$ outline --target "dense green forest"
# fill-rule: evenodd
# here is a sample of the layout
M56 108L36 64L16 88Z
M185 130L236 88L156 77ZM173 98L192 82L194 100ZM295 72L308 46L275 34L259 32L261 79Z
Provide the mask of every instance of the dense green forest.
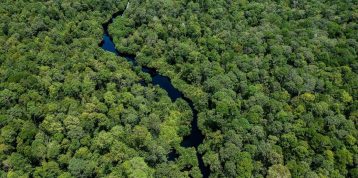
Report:
M161 73L170 77L175 85L194 101L200 111L199 118L200 127L206 136L204 144L200 146L204 161L210 168L212 177L290 177L358 177L357 117L358 67L357 55L358 49L358 2L345 0L285 1L262 0L250 1L221 0L175 1L160 0L156 1L132 1L122 18L117 18L110 29L119 50L128 53L137 55L137 59L141 64L157 68Z
M141 71L140 66L134 67L123 58L105 51L99 47L103 33L102 24L108 21L114 13L123 12L123 16L116 17L109 30L118 50L124 53L134 55L140 65L157 69L161 74L170 78L173 85L192 101L199 112L198 126L206 138L198 149L210 173L210 177L268 177L272 178L305 177L311 178L340 177L358 177L358 0L145 0L66 0L1 0L0 5L0 128L0 177L62 177L126 177L130 178L159 177L202 177L194 147L184 148L180 144L190 132L193 114L187 102L182 99L172 101L165 90L151 83L150 75ZM173 160L169 159L168 155L173 149L178 156Z
M9 0L0 2L1 21L0 32L0 40L2 44L0 48L0 126L1 130L0 141L0 177L105 177L168 177L173 174L179 177L186 177L190 174L194 177L200 177L195 152L192 148L185 149L179 146L183 136L188 134L192 114L186 102L178 99L174 104L160 87L150 85L148 81L149 77L130 65L127 61L97 47L103 35L102 24L110 18L112 14L124 8L127 2L114 0L102 1L83 0L75 2L70 0L62 1L17 1ZM168 161L167 155L174 147L181 156L176 161ZM194 167L193 169L180 171L187 167ZM147 81L147 86L140 85L143 81Z

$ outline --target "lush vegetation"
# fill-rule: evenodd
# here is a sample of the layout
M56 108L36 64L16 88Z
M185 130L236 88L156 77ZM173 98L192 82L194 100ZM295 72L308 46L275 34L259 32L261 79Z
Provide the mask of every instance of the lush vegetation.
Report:
M205 136L204 143L198 148L213 177L358 177L358 101L358 3L354 0L302 0L153 0L147 1L129 0L129 5L122 17L117 17L109 29L118 49L122 52L136 55L140 64L158 69L160 73L171 78L172 84L193 101L199 113L199 126ZM0 132L0 177L201 177L195 149L180 147L184 136L189 135L192 113L187 103L182 99L172 102L164 90L151 84L149 75L142 72L139 67L133 67L124 59L104 51L98 46L103 34L102 24L114 13L125 9L128 0L55 0L43 1L1 0L0 5ZM168 155L174 148L179 157L169 161Z
M38 1L28 2L8 0L0 2L0 43L0 109L0 177L105 177L168 177L172 176L183 177L200 175L194 149L180 147L183 136L189 134L192 114L188 104L182 99L172 102L164 90L150 84L150 76L141 72L138 68L133 69L127 61L101 49L98 45L102 38L103 31L102 24L110 18L113 13L124 9L127 1L91 1L87 0L75 1ZM174 147L180 156L175 161L168 161L168 154Z
M357 107L358 65L357 57L358 47L358 1L338 0L327 1L319 0L312 1L234 0L199 0L195 1L183 0L157 0L155 1L131 1L130 5L121 18L117 18L110 29L118 48L124 52L137 55L137 59L141 64L157 68L161 73L170 77L174 84L178 88L194 101L199 111L199 124L206 137L204 143L200 148L205 164L210 167L212 177L348 177L358 177L358 150L357 143L358 133L357 129L358 115Z

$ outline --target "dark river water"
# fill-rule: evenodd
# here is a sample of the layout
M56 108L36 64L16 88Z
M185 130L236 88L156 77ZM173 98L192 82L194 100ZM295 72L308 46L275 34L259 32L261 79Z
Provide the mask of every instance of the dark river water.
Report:
M181 98L186 101L189 105L191 109L193 114L193 118L191 124L191 131L189 135L182 140L181 146L186 147L195 147L197 151L198 146L202 143L204 138L203 134L199 130L197 122L198 118L197 116L198 112L195 108L192 101L183 95L184 94L173 86L169 78L165 76L160 75L155 69L146 67L144 66L140 66L142 71L146 73L149 73L152 79L152 85L158 85L167 92L172 101L174 101L179 98ZM123 57L134 66L139 66L135 59L135 56L122 53L117 50L110 35L108 31L108 26L112 23L114 18L121 15L121 13L115 13L109 21L103 24L104 33L102 42L100 43L100 47L105 50L114 53L119 56ZM203 162L202 155L197 152L197 156L199 164L199 168L204 178L209 176L209 168L205 167ZM175 160L178 156L175 151L175 150L168 154L168 160Z

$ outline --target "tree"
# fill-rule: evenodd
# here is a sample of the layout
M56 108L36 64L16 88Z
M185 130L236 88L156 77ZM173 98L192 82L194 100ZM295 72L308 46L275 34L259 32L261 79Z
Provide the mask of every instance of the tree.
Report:
M284 165L278 164L276 165L274 165L269 168L267 177L270 178L290 178L291 176L291 174L288 168L287 169Z
M139 157L135 157L130 160L126 161L120 165L123 170L124 174L125 177L132 178L144 178L148 177L149 178L153 177L154 171L152 168L148 167L149 166L145 163L143 158Z
M58 177L61 172L59 167L57 163L53 161L49 161L51 162L42 162L42 166L37 168L36 169L34 172L34 176L37 177L48 177L46 178L54 177Z

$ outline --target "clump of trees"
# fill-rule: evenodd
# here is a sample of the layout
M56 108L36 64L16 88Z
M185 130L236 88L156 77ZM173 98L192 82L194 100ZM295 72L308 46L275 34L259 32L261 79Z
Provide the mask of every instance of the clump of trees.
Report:
M2 0L0 4L0 40L1 44L0 49L0 177L146 177L196 177L200 176L194 149L181 147L180 144L184 136L189 134L192 113L187 103L182 99L172 102L164 90L150 84L148 75L131 66L126 60L103 50L98 46L103 34L102 24L110 18L113 13L124 10L127 1L108 0L104 1L71 0L55 1L22 1ZM175 148L178 158L169 160L168 155Z
M358 48L357 13L358 5L352 1L280 1L262 0L258 1L192 0L156 0L154 1L130 1L130 5L122 17L116 19L109 30L118 48L123 52L136 55L140 64L156 68L163 74L169 76L177 88L184 92L186 96L193 100L199 112L199 125L205 136L204 144L199 147L205 163L210 169L212 177L358 177L357 126L357 96L358 72L357 54Z

